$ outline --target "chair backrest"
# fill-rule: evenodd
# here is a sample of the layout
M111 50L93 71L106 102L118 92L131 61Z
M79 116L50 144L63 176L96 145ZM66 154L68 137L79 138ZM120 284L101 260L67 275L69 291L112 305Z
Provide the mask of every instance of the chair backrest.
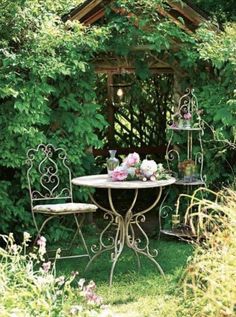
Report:
M34 202L45 201L51 200L58 201L68 200L72 202L72 193L71 176L71 172L68 166L68 160L66 152L63 148L56 148L51 144L43 145L45 144L39 144L36 149L29 149L27 153L27 163L29 167L27 171L27 176L30 196L32 206Z

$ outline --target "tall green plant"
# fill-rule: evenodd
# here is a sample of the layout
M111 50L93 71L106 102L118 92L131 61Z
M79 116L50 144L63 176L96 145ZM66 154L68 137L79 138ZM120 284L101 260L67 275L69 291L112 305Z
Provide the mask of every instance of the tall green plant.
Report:
M70 22L64 23L59 16L70 9L64 0L56 4L52 1L39 2L34 0L28 1L16 1L11 4L7 2L2 3L2 14L0 20L0 105L1 144L0 163L1 172L0 187L2 192L1 209L2 221L0 227L0 231L20 231L31 222L29 214L24 164L27 149L33 147L42 142L49 142L67 149L72 165L74 174L79 175L90 169L92 165L92 160L90 148L102 146L95 131L103 129L106 123L100 112L100 107L96 102L96 97L94 92L95 80L95 74L90 62L95 52L102 51L107 32L102 28L95 28L91 30L83 26L78 22Z

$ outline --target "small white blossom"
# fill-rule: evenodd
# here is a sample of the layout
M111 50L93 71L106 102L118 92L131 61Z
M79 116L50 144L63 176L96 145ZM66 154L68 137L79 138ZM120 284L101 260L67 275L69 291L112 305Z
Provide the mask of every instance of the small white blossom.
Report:
M71 315L78 315L78 313L83 311L83 307L80 305L75 305L73 306L72 306L70 311Z
M157 165L155 161L154 160L150 160L144 159L146 160L143 160L141 165L140 168L141 171L144 176L148 178L154 174L157 170Z
M29 242L31 237L29 233L28 232L24 232L23 234L23 238L24 242Z
M83 288L85 282L85 279L83 278L81 278L78 283L78 287L79 285L80 289L84 289Z

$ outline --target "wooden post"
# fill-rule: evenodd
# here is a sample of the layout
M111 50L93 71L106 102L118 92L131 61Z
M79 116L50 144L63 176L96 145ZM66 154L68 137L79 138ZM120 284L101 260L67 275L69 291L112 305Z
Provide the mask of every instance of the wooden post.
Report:
M111 86L113 83L112 73L108 71L107 76L107 87L108 95L107 114L107 119L109 124L108 133L108 145L110 148L114 145L115 141L114 136L114 108L112 104L112 88Z

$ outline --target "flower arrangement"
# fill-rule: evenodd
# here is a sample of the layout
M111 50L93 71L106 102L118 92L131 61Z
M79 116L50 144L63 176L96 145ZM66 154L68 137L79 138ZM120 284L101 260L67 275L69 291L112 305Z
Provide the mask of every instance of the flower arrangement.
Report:
M145 181L149 180L154 181L163 179L167 179L170 177L169 175L161 163L158 164L153 160L144 159L142 162L138 153L134 152L129 154L123 161L121 165L117 167L112 171L111 176L112 180L115 181L134 180L136 179Z
M180 108L179 112L176 113L173 117L177 119L177 122L174 122L173 127L185 128L189 128L191 125L191 123L192 115L187 106L184 106Z

